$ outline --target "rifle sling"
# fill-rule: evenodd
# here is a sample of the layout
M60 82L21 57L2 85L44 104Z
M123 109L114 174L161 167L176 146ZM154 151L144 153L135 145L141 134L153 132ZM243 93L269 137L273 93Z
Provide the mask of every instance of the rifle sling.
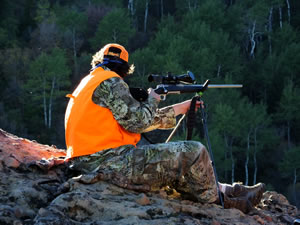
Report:
M192 139L192 135L193 129L195 125L196 121L196 101L200 99L199 98L198 96L194 96L192 99L191 103L190 108L187 114L187 133L186 140L190 140Z

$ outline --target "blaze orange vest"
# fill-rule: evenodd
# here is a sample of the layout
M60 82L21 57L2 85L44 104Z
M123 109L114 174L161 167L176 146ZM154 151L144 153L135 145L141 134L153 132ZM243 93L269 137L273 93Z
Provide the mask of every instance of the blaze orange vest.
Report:
M95 153L99 151L111 148L115 148L120 146L129 144L136 145L140 138L140 134L132 133L127 131L115 120L111 111L94 103L92 99L93 92L100 83L105 80L114 77L119 77L116 73L109 71L104 71L103 68L99 67L92 72L81 81L79 85L71 95L67 95L70 99L65 114L65 136L67 148L67 158L71 158L79 156L88 155Z

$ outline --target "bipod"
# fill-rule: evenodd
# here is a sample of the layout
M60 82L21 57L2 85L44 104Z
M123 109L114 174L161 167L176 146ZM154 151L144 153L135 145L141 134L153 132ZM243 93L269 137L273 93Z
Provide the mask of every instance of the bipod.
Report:
M209 152L215 177L215 180L217 188L218 195L222 206L224 209L224 204L223 197L220 190L219 185L217 173L215 168L213 155L210 141L209 137L208 132L206 117L206 113L203 106L202 105L200 106L201 112L201 118L203 126L204 133L207 141L207 144ZM201 93L200 96L197 96L193 97L190 108L188 113L187 124L187 135L186 140L191 140L192 136L192 131L196 121L196 103L197 101L201 101Z

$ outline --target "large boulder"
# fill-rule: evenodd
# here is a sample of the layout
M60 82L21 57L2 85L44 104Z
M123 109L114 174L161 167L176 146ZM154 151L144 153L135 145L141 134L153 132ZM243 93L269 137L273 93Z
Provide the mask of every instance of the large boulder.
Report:
M65 155L65 150L58 149L53 146L47 146L23 138L19 138L0 129L0 224L19 225L23 224L48 225L65 225L72 224L76 225L117 224L151 224L212 224L216 225L223 224L291 224L295 218L300 218L298 209L290 204L284 196L275 192L265 192L259 205L247 215L236 209L223 209L220 205L210 204L203 204L181 199L180 195L172 190L166 189L150 193L142 193L120 188L107 182L100 180L96 182L87 183L85 177L71 172L62 159Z

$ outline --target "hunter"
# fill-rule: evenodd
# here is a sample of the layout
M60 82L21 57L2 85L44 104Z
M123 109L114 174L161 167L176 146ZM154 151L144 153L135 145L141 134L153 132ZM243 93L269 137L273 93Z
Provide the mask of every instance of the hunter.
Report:
M138 145L142 133L157 129L170 129L176 126L176 116L187 113L190 107L191 99L165 108L158 108L160 97L152 88L148 89L148 97L146 101L137 101L131 94L128 86L122 78L134 72L134 65L129 65L128 60L129 56L127 50L121 45L112 43L106 45L94 55L91 63L92 67L89 74L83 78L73 93L68 95L70 99L65 113L65 133L67 149L67 156L73 169L85 174L92 174L92 182L98 179L105 179L121 187L139 191L155 191L165 186L169 186L190 199L204 203L219 203L217 184L223 196L225 208L236 208L246 213L259 203L263 193L265 185L261 183L251 186L246 186L236 183L232 185L220 183L216 183L212 164L208 153L204 145L195 141L182 141L156 144ZM202 107L202 102L197 102L197 108Z

